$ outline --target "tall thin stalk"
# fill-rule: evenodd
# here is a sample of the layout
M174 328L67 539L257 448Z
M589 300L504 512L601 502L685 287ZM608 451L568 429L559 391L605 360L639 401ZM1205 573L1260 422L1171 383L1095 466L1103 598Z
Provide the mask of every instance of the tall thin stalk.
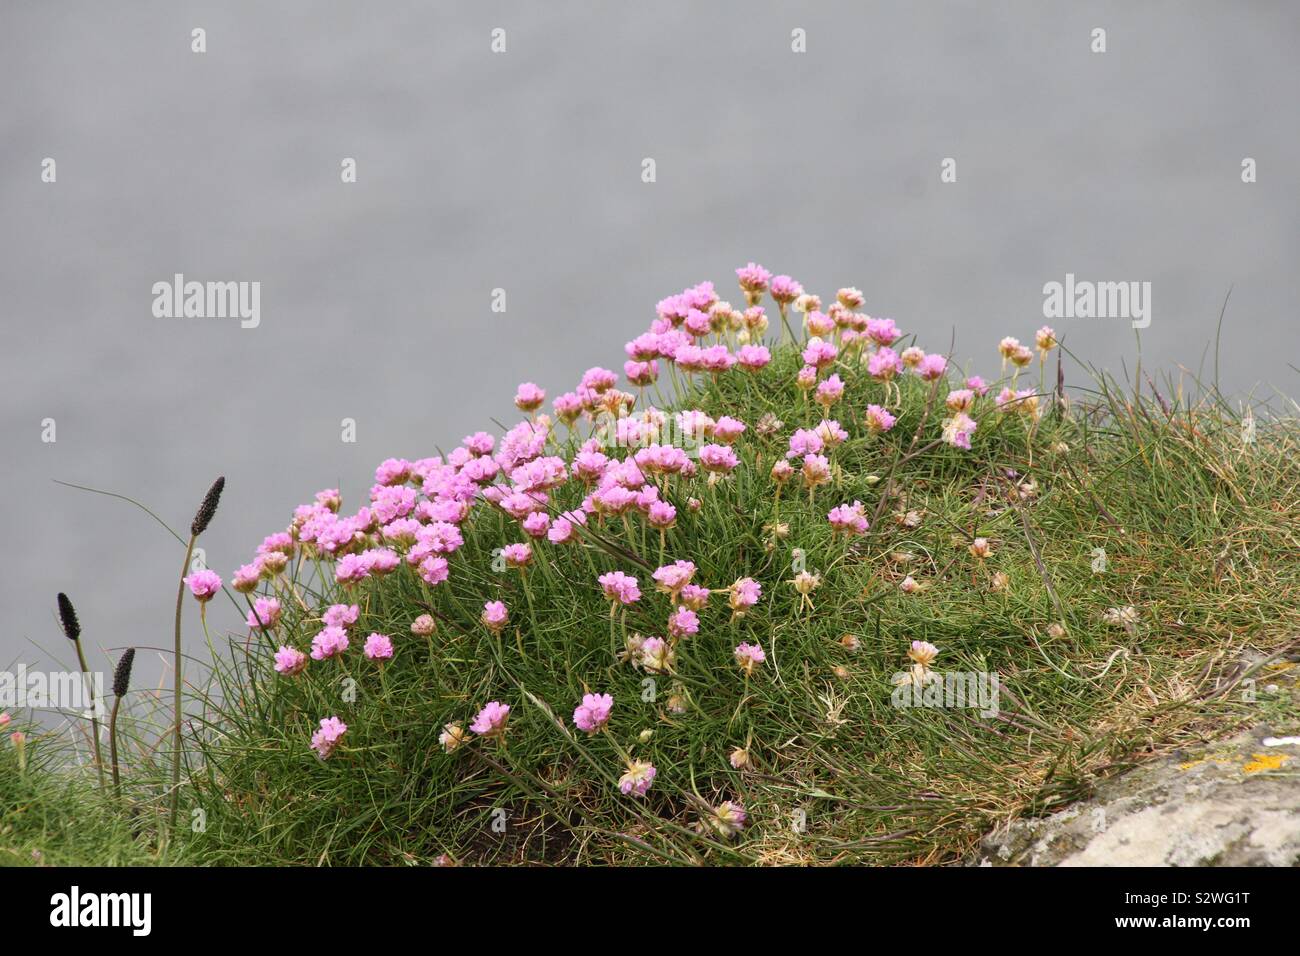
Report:
M117 734L117 722L121 701L128 689L135 652L135 647L128 647L118 662L114 673L113 686L114 701L110 717L110 755L113 786L117 797L121 798L121 790Z
M174 827L178 813L180 770L182 746L182 669L181 626L185 579L188 573L196 541L210 523L215 514L225 482L224 477L219 477L208 490L192 522L190 536L178 586L175 614L174 641L174 678L173 697L174 713L173 738L172 783L169 817L169 827Z
M99 723L96 713L96 702L90 673L80 639L81 628L75 609L66 594L61 592L56 596L61 624L65 634L74 644L83 678L83 683L90 697L91 709L92 736L96 767L101 789L105 788L105 780L100 738Z

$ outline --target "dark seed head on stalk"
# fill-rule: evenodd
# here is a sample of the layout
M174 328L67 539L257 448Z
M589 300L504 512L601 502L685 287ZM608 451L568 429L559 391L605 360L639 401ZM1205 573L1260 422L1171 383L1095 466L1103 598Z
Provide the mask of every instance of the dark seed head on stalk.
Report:
M114 672L113 681L113 694L118 697L124 696L128 689L135 652L135 647L128 647L119 660Z
M81 629L75 609L66 594L60 592L57 596L58 611L63 631L69 640L76 641L80 638Z
M206 530L216 512L223 489L225 481L224 477L219 477L208 490L196 514L191 527L192 535L196 537Z

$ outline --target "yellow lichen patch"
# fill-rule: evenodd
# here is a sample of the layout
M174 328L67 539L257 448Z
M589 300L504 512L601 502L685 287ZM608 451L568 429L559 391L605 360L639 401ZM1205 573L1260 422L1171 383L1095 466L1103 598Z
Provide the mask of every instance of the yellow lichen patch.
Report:
M1253 759L1242 767L1244 773L1254 773L1278 769L1290 756L1283 754L1275 754L1253 753Z

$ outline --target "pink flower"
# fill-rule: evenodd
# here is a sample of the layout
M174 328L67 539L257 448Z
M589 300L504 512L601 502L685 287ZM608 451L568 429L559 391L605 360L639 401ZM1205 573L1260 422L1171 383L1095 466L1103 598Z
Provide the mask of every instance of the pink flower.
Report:
M829 335L836 328L834 319L821 311L812 310L805 316L805 326L810 334L817 337Z
M740 288L747 293L761 294L767 290L772 277L770 272L763 267L751 261L745 266L735 270L739 281Z
M789 441L789 449L785 457L790 458L800 457L821 452L825 444L822 438L815 430L799 429L794 432Z
M630 360L624 363L624 373L630 384L642 387L653 384L658 379L658 364L653 361L638 362Z
M358 605L333 604L322 615L323 623L328 626L345 628L353 624L358 620L360 611Z
M586 514L580 510L573 512L567 512L555 520L551 525L547 533L548 540L555 544L563 544L573 539L576 533L575 525L586 525Z
M969 411L974 402L975 394L971 388L951 390L948 394L945 402L948 409L955 411Z
M868 529L868 522L865 517L863 505L858 500L851 505L844 504L832 509L828 514L828 520L832 527L834 533L842 532L847 535L864 534Z
M525 567L532 561L532 550L531 545L524 543L515 543L504 546L501 552L503 558L508 567L521 568Z
M809 488L813 488L830 481L830 463L824 456L813 454L804 456L801 471L804 484Z
M878 351L871 355L868 361L868 371L871 376L882 381L887 381L903 370L903 364L898 355L892 349L882 346Z
M667 502L655 501L649 507L647 517L650 526L659 530L666 530L675 526L677 513L676 508Z
M866 334L873 342L880 346L891 346L902 334L897 327L893 319L886 318L873 318L868 320Z
M272 629L278 624L281 614L281 604L276 598L261 597L254 602L254 606L247 616L246 625L253 630Z
M697 613L685 606L680 606L669 616L668 629L671 636L679 638L683 636L696 634L699 630L699 619Z
M375 473L375 481L384 486L401 484L409 480L411 464L404 459L388 458L378 466ZM337 498L337 490L333 490L333 496ZM328 494L326 491L320 494ZM318 501L321 495L317 495Z
M679 598L684 605L693 611L699 611L706 606L711 593L709 589L695 584L688 584L682 588Z
M744 369L751 372L756 372L768 365L771 361L771 352L766 346L743 345L737 354L737 362Z
M387 660L393 657L394 649L391 639L385 635L377 633L371 633L366 639L364 646L364 653L367 658L373 660Z
M769 289L772 296L778 303L787 304L793 301L799 296L803 294L803 287L788 275L779 275L770 280Z
M573 392L567 392L556 398L553 402L553 408L557 416L567 424L571 424L579 417L583 410L583 403L577 394Z
M500 601L492 601L485 603L481 618L482 622L490 631L497 633L505 627L508 621L508 613L506 605Z
M311 739L311 747L316 751L319 758L323 761L329 757L348 728L336 715L320 720L319 729L313 735Z
M977 395L982 397L988 392L989 387L980 376L971 376L966 379L965 385Z
M828 408L843 397L845 385L837 374L833 374L817 386L816 393L816 399L818 403Z
M287 646L281 646L274 655L274 670L285 676L294 676L306 668L308 661L307 655L298 649Z
M203 569L190 574L185 580L195 598L201 603L209 602L213 596L220 591L222 584L221 578L211 570Z
M725 801L715 809L708 821L721 837L728 838L740 832L745 826L747 819L747 814L739 802Z
M315 660L325 660L342 654L349 647L349 641L346 631L339 627L327 626L313 638L311 656Z
M418 567L421 579L430 586L435 586L447 580L449 576L449 562L441 556L431 555L422 559Z
M954 417L944 420L942 437L945 442L955 447L965 450L970 450L971 446L970 439L978 424L963 412L958 412Z
M232 578L232 588L241 593L249 593L256 589L261 578L261 565L255 562L238 567Z
M926 381L935 381L943 375L947 367L947 361L944 356L932 353L923 357L916 366L915 371L920 378Z
M510 707L497 701L491 701L478 714L470 727L471 731L481 736L500 736L504 734L509 713Z
M598 580L604 592L606 599L616 604L631 605L640 599L641 595L636 577L628 575L621 571L615 571L600 575Z
M690 583L696 571L696 567L692 561L678 560L672 564L661 566L652 575L660 591L675 596L686 584Z
M614 387L617 383L617 375L609 369L601 367L591 367L583 375L580 382L581 387L597 393L602 393Z
M746 675L752 674L756 667L765 661L766 655L762 648L758 644L741 643L734 649L734 655L737 662Z
M873 433L882 433L888 431L894 426L896 419L892 414L880 405L872 404L867 407L866 419L869 431Z
M728 445L733 444L746 430L745 424L739 420L728 416L721 416L715 422L713 434L715 441Z
M729 446L716 444L703 445L699 452L699 460L702 467L708 472L723 473L729 473L738 466L739 461L734 451Z
M550 519L546 512L536 511L528 515L521 523L523 529L531 538L542 538L548 535Z
M733 611L738 615L743 614L757 603L761 595L761 584L756 580L749 577L739 579L731 586L729 596L729 603Z
M345 554L338 561L335 568L335 575L337 582L345 584L358 582L370 576L371 564L362 554Z
M523 412L533 412L545 402L545 392L534 383L526 381L518 386L514 400L515 405Z
M619 779L619 789L622 794L643 798L650 788L656 775L656 768L650 763L646 761L633 760L629 762L627 770Z
M809 341L802 354L803 359L806 364L820 370L833 363L838 353L837 348L832 344L815 337Z
M609 721L613 704L613 697L608 694L589 694L584 695L581 703L575 710L573 714L573 721L579 729L588 733L595 733L604 727Z

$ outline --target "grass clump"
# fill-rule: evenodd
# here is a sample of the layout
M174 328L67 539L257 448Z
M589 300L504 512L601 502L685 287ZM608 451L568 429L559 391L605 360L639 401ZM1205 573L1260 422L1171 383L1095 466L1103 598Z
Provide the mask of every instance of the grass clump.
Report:
M60 765L64 744L57 737L28 730L14 731L11 723L0 746L0 866L103 866L152 865L170 860L154 851L127 814L97 786L92 776L69 771ZM20 734L16 742L10 732Z
M738 271L745 307L730 307L707 282L661 301L651 330L627 343L626 392L613 371L592 368L543 415L543 390L525 382L515 397L524 419L501 435L475 433L445 456L383 461L367 500L346 507L336 488L318 492L229 581L247 611L247 629L214 649L210 681L190 722L182 786L168 786L173 754L133 722L132 759L108 833L133 820L135 853L170 844L190 862L224 864L666 863L679 864L949 863L963 860L984 831L1014 816L1057 810L1142 758L1274 713L1295 714L1294 702L1239 692L1297 646L1300 460L1296 419L1234 412L1213 387L1127 387L1101 372L1067 391L1056 333L1040 328L1031 349L1008 337L998 344L1000 374L988 382L904 337L891 320L864 316L860 292L844 288L826 310L792 280L751 265ZM205 603L223 583L206 569L184 580ZM190 826L163 826L173 800ZM45 799L69 800L46 780Z
M1243 645L1280 652L1298 630L1295 420L1261 421L1250 434L1212 390L1199 400L1125 388L1104 376L1072 392L1042 384L1056 334L1040 329L1036 352L1005 339L998 381L963 380L946 356L923 353L886 320L867 320L852 289L825 313L786 279L741 269L746 310L723 304L707 283L663 301L652 331L628 344L630 393L597 368L543 416L541 390L527 382L515 398L526 417L499 441L481 432L444 457L383 462L364 507L345 512L335 489L320 493L235 576L248 599L250 632L232 643L204 712L203 757L189 793L208 821L188 850L205 861L324 864L464 862L929 863L959 860L987 827L1012 816L1058 809L1134 759L1250 715L1230 668ZM998 677L998 708L897 706L909 687L933 688L954 674ZM774 295L783 341L766 343L765 291Z

